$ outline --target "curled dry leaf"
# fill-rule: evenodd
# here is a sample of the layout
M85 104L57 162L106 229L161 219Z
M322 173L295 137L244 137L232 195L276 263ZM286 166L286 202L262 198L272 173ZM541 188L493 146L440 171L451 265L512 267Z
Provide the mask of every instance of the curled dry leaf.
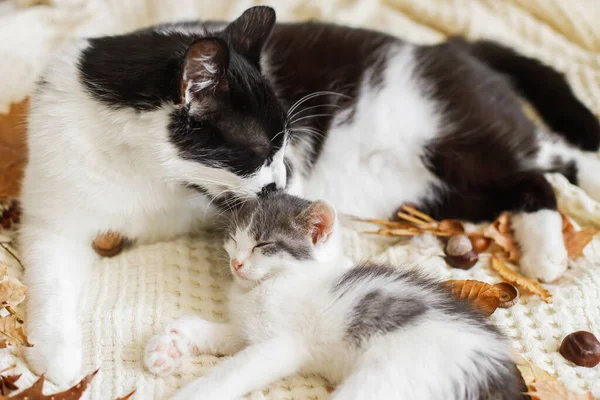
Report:
M501 260L497 256L492 256L491 261L491 268L495 271L506 281L516 286L529 292L540 296L546 303L551 299L551 294L536 281L530 279L511 269Z
M449 288L452 295L457 298L466 300L472 303L474 307L487 316L491 315L498 307L500 301L501 291L492 285L481 281L473 280L450 280L443 282L443 285Z
M510 213L504 212L490 225L484 230L483 235L486 237L491 239L506 252L508 261L518 261L520 258L520 251L516 242L513 238L510 225Z
M17 375L0 375L0 394L4 396L5 395L7 395L10 391L14 391L19 389L20 388L16 385L16 381L21 377L21 373Z
M32 347L33 345L28 342L28 338L24 331L20 322L19 323L19 318L15 313L0 319L0 333L6 337L7 344L14 345L19 345L23 346Z
M535 400L595 400L591 393L580 394L574 393L569 391L557 381L554 377L544 370L531 363L523 357L519 355L514 356L518 368L527 386L528 390L527 394Z
M519 293L517 288L511 284L506 282L502 282L494 285L494 286L501 291L499 307L504 308L509 308L518 302L519 298Z
M5 304L9 304L15 306L19 304L24 301L27 290L27 287L18 280L14 278L10 277L0 282L0 303Z
M45 379L43 375L30 387L16 395L10 397L0 396L0 400L77 400L81 398L98 371L98 370L88 375L77 384L71 388L63 392L49 395L43 395L43 387Z

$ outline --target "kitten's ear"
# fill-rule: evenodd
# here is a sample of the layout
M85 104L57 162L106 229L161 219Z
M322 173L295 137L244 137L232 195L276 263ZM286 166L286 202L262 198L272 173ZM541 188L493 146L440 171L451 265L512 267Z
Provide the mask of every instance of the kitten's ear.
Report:
M312 242L315 245L327 242L334 230L336 218L336 211L330 204L322 200L317 200L297 216L298 221L301 223L307 233L311 236Z
M191 44L186 53L183 65L182 78L182 102L186 104L209 89L213 94L219 91L224 92L228 90L227 74L227 70L229 62L229 50L226 42L218 38L203 38Z
M260 54L264 44L269 37L275 24L276 18L275 12L271 7L263 6L257 6L248 9L238 18L232 22L225 28L224 32L229 36L230 42L236 51L248 58L249 60L258 65L260 58Z

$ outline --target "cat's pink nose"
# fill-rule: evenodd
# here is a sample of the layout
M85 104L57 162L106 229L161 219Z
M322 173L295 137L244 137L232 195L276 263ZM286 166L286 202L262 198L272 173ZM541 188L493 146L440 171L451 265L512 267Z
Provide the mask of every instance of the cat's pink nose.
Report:
M238 260L234 258L234 259L231 260L231 266L237 271L243 267L243 263Z

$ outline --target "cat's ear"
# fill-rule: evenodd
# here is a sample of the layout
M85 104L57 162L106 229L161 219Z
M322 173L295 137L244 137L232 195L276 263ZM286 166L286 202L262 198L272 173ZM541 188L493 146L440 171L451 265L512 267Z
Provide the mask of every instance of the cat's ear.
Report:
M311 238L313 244L315 245L327 242L333 232L336 220L336 212L332 205L325 201L321 200L317 200L297 216L297 220L301 223L305 231Z
M248 9L238 18L229 24L224 31L228 36L231 44L237 52L241 54L254 63L258 65L260 58L260 54L264 44L269 37L275 24L276 18L275 12L271 7L263 6L257 6Z
M218 38L203 38L192 43L188 49L184 59L182 75L182 103L187 103L204 93L209 93L226 92L228 89L227 74L227 70L229 62L229 50L226 42Z

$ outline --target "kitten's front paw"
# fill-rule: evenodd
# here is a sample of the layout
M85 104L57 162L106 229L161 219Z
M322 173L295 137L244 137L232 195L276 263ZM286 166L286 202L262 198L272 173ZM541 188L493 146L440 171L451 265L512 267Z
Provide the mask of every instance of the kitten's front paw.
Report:
M529 251L524 253L521 258L520 263L521 271L527 276L545 282L552 282L560 278L566 271L568 264L568 255L565 246L557 246L552 248L548 247L538 249L538 251Z
M144 353L144 361L147 369L152 373L156 375L168 375L176 373L180 368L182 364L182 360L186 350L181 345L181 338L174 332L164 334L155 336L150 339L146 345Z
M72 334L74 337L68 340L61 336L59 333L48 330L42 331L34 329L29 332L29 341L35 345L33 347L25 349L25 356L31 370L38 375L44 374L52 382L60 386L64 386L72 384L81 379L82 349L79 331Z

